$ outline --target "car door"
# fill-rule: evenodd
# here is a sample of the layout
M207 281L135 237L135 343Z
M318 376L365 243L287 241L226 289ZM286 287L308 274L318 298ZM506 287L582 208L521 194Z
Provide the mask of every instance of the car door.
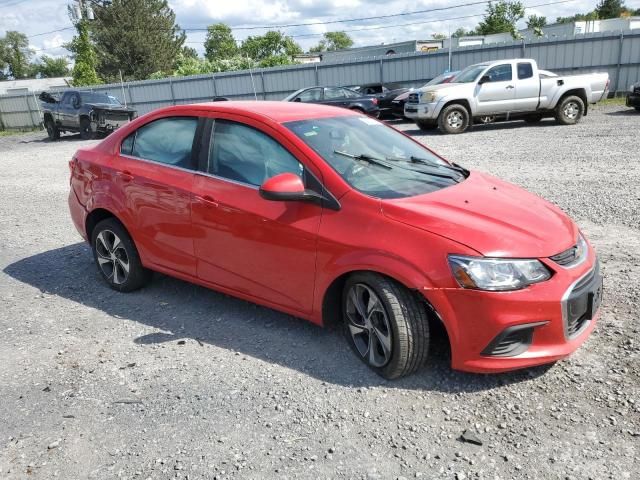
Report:
M537 110L540 92L540 79L538 75L534 75L534 70L531 62L517 62L516 67L517 80L516 84L514 104L514 111L519 112L528 112Z
M80 95L76 92L65 92L59 105L58 112L58 119L61 126L66 127L78 127L77 113L80 103Z
M120 152L114 163L115 171L114 181L123 194L127 209L133 219L136 244L146 261L165 269L195 277L196 270L191 219L191 191L193 186L199 135L199 118L194 116L172 116L154 120L137 129L122 142Z
M479 114L507 113L513 110L515 94L515 84L513 80L513 68L511 63L497 64L490 68L481 78L488 77L488 81L482 83L479 81L476 88L477 112Z
M211 120L212 125L207 158L201 165L202 173L195 178L192 217L195 233L194 241L198 277L207 282L298 312L311 312L314 290L317 234L321 222L322 207L311 203L264 200L259 194L259 186L268 178L280 173L292 172L306 180L311 174L282 143L283 139L275 131L261 129L255 124L248 124L230 117Z
M344 107L348 105L349 101L347 97L344 89L336 87L324 87L324 96L323 103L325 104Z

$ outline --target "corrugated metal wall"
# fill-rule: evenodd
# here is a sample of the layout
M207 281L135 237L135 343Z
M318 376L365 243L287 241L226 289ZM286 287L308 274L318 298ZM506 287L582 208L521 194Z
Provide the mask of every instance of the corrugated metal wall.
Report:
M162 106L210 101L214 96L223 96L233 99L252 99L279 100L297 89L313 85L351 85L374 82L396 82L416 87L445 71L448 66L448 51L441 50L433 53L413 53L367 58L345 62L324 62L264 69L135 82L98 86L93 91L107 92L137 109L140 115ZM604 71L609 73L612 92L624 91L632 83L640 80L640 31L595 33L553 40L547 39L466 47L452 51L452 70L459 70L469 65L484 61L523 57L536 59L541 68L564 74ZM6 128L25 128L38 125L41 120L39 105L33 93L28 94L0 96L0 120Z

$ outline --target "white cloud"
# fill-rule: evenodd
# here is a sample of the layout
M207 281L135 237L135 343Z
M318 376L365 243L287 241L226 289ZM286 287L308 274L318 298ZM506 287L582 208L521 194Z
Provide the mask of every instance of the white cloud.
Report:
M211 23L222 22L235 26L249 26L275 24L320 22L339 19L367 17L449 6L466 3L470 0L250 0L169 0L170 5L176 13L178 23L184 28L204 28ZM334 30L360 30L349 32L358 47L398 41L427 38L435 33L446 33L449 27L452 31L460 27L471 29L478 23L485 8L482 4L430 13L402 16L376 20L295 27L283 29L288 35L293 35L303 48L307 49L319 41L320 35L309 37L296 37L300 35L317 34ZM67 13L67 0L29 0L14 7L0 7L0 36L7 30L16 30L32 35L71 26ZM551 23L557 17L593 10L595 3L591 0L576 0L566 3L537 7L527 11L527 15L534 14L546 16ZM74 31L70 29L63 31L30 38L30 43L42 53L60 55L68 53L60 46L73 36ZM204 31L189 31L188 36L189 45L202 52L202 45L205 35ZM234 35L240 40L251 34L261 34L266 30L235 30ZM523 0L524 5L535 5L554 0ZM640 8L640 0L626 0L628 8ZM453 20L449 19L478 13L478 17ZM401 24L426 22L419 25L395 26ZM395 25L390 28L363 29L375 27L385 27Z

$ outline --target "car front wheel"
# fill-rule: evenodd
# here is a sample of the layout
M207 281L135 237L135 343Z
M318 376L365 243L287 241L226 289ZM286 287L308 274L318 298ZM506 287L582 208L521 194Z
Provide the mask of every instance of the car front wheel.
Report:
M45 129L46 129L49 140L56 140L60 138L60 132L53 121L54 120L48 119L45 122Z
M425 308L409 290L389 278L373 273L359 273L351 276L345 284L343 292L343 317L346 337L351 347L359 358L378 374L387 379L394 379L413 373L423 366L427 358L429 341L429 326Z
M93 230L91 237L91 243L95 262L102 276L112 289L122 292L129 292L141 288L150 280L151 272L143 267L137 250L130 236L120 222L113 218L108 218L98 223Z
M440 113L438 120L438 124L439 130L443 133L454 134L463 133L469 127L470 119L469 113L463 105L453 104L444 108Z

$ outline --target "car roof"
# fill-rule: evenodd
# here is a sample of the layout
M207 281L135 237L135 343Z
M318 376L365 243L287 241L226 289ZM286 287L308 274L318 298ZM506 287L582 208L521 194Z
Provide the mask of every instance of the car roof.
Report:
M269 119L278 123L282 123L313 118L324 118L341 116L358 115L353 111L343 108L319 104L279 101L227 101L225 102L213 102L167 107L165 111L184 112L205 111L238 114L260 119Z

